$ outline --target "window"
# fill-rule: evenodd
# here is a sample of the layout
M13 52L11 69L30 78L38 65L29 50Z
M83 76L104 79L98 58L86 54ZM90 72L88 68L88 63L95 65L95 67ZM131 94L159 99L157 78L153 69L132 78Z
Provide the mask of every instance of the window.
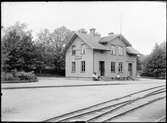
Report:
M73 45L72 48L72 55L75 55L76 54L75 45Z
M123 55L123 47L118 47L118 53L119 55Z
M115 72L115 62L111 62L111 72Z
M85 61L81 61L81 72L85 72Z
M75 62L72 62L72 72L75 72L76 70L76 66Z
M123 64L124 63L120 62L119 61L118 72L123 72Z
M81 44L81 54L85 54L85 49L86 51L85 47L85 44Z
M114 55L116 54L116 50L115 46L111 46L111 54Z

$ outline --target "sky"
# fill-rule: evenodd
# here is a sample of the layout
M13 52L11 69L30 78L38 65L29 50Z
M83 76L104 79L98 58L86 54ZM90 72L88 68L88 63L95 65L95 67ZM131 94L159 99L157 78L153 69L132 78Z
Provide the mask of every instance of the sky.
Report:
M28 29L31 29L34 36L35 37L37 33L46 28L47 28L51 31L62 26L64 26L71 30L76 31L84 27L88 32L90 28L96 28L96 32L100 33L103 37L109 34L107 33L113 32L116 34L120 33L131 43L133 47L141 53L146 55L150 54L156 43L160 44L161 42L166 41L166 3L164 2L120 2L101 2L95 1L97 2L1 2L1 26L7 27L13 25L18 21L22 23L26 23L28 25Z

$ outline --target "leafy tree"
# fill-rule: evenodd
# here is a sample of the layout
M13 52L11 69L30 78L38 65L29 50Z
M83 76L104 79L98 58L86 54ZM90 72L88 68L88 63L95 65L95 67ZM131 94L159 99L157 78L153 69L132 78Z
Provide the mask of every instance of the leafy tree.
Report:
M30 30L26 30L27 26L24 24L20 24L18 21L17 23L9 27L4 30L4 36L3 36L1 41L2 47L2 56L3 66L2 66L4 71L10 71L14 69L21 70L29 71L34 69L37 67L34 65L38 64L36 62L37 57L36 50L32 41L32 37L31 32Z
M142 65L141 56L137 56L137 71L141 71L142 69Z
M54 30L54 31L51 35L52 38L51 38L54 45L53 45L55 50L54 59L54 63L56 71L66 70L65 69L65 56L64 49L66 44L67 44L73 33L73 32L68 29L67 28L63 26L63 27L58 28Z
M53 62L53 57L54 49L52 48L50 33L48 29L45 29L41 31L37 34L37 37L36 44L35 44L38 49L38 50L41 54L41 60L43 61L44 65L43 69L45 66L51 66Z
M65 46L69 40L72 34L72 31L63 26L61 27L56 29L52 32L51 32L47 29L45 29L39 33L38 32L36 46L40 46L42 57L42 59L45 65L43 66L47 67L49 66L55 70L55 72L59 72L63 71L64 73L65 67L65 55L64 50Z
M165 78L166 76L166 42L162 42L164 43L159 44L161 45L155 44L155 47L150 55L145 58L143 62L144 64L144 66L143 75L155 77L161 77Z

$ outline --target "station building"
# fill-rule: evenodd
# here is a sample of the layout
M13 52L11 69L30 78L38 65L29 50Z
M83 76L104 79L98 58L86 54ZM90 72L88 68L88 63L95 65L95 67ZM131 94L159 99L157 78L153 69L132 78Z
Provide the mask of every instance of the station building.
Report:
M89 33L88 33L84 31L75 32L65 48L65 73L66 77L83 78L92 78L92 74L95 72L99 75L104 77L107 78L114 78L118 75L121 77L130 77L134 79L136 78L137 70L136 64L137 56L140 53L135 49L134 49L130 43L122 34L118 34L110 33L106 36L105 37L101 37L98 33L95 32L95 28L91 28Z

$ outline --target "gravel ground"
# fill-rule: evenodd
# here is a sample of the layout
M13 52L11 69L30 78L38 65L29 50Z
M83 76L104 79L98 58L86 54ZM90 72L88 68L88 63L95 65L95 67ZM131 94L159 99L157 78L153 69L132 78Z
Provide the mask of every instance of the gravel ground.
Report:
M152 87L159 85L164 85L165 83L164 82L160 82L149 84L143 84L148 82L144 80L145 82L138 84L119 85L101 86L90 86L80 87L74 88L76 87L60 88L44 88L22 89L9 89L7 90L3 89L0 91L4 94L1 97L2 101L1 102L1 115L2 121L41 121L45 120L54 116L56 116L81 108L97 103L118 97L140 90ZM69 80L60 78L61 82L61 84L70 83L74 83L73 84L77 82L77 84L84 82L79 80L75 80L75 82L71 82L74 80ZM52 78L49 79L41 79L40 83L41 82L47 81L51 83L55 82L56 83L60 83L56 77L56 79ZM94 81L89 81L89 83L92 82ZM85 83L88 82L86 80Z

